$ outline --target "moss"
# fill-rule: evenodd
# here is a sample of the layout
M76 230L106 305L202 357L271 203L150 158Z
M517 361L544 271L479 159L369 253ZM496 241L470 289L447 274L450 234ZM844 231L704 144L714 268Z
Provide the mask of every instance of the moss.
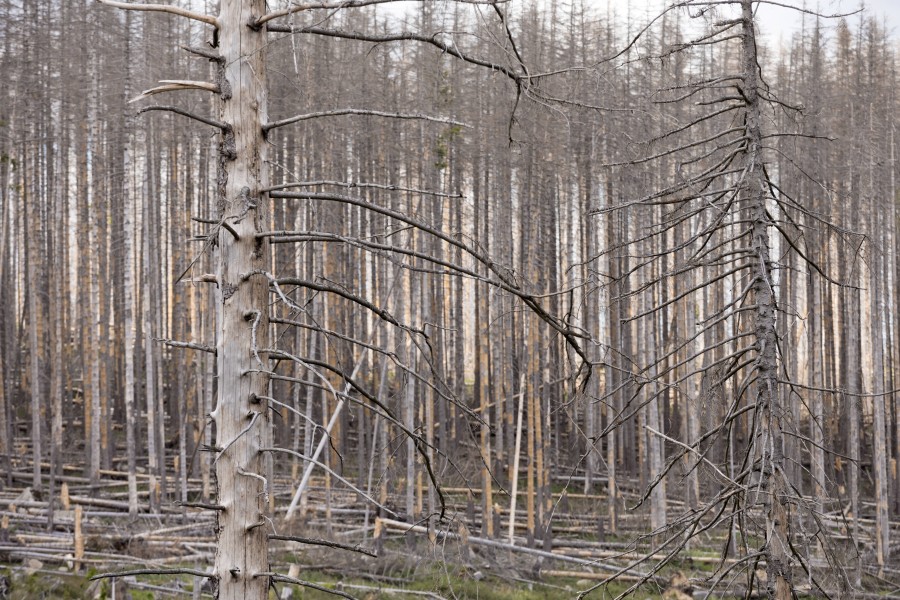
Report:
M11 584L10 600L36 600L40 599L69 600L79 600L90 597L86 589L91 585L89 579L84 576L68 574L60 572L59 574L35 573L30 575L18 574L9 575Z

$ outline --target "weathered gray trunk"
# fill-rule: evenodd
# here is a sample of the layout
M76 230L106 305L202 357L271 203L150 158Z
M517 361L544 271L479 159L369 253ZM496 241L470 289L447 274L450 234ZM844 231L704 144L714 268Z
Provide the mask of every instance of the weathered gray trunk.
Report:
M823 511L823 504L825 496L824 412L824 405L822 393L814 391L810 394L809 402L810 406L810 437L813 442L810 447L810 457L812 476L812 489L814 500L814 510L821 515ZM821 362L819 330L816 318L808 318L808 379L810 387L824 387ZM822 306L822 295L811 268L809 266L807 281L807 296L808 308L811 315Z
M650 497L650 522L651 530L655 532L664 530L667 520L666 479L661 477L657 483L656 478L662 473L665 461L664 450L664 445L659 435L664 429L659 408L660 399L658 385L647 386L647 392L652 397L647 405L646 418L646 425L653 431L641 431L641 436L646 436L648 456L648 478L650 482L656 482L651 492ZM641 353L645 364L656 364L658 360L654 349L644 348ZM644 292L643 297L643 305L642 310L646 310L656 299L652 298L649 292Z
M755 304L755 334L758 352L756 367L758 376L756 405L760 427L756 443L766 497L767 509L765 554L767 569L767 592L769 599L788 600L792 598L791 570L788 541L788 514L785 500L787 492L783 467L783 408L778 391L778 376L776 318L776 300L774 296L769 231L771 218L766 211L766 178L763 168L763 141L761 127L761 101L759 95L758 60L754 25L752 0L741 0L742 24L743 94L746 99L746 134L748 142L745 167L746 181L743 192L743 200L752 222L753 272L754 282L752 287Z
M890 555L889 536L889 509L888 504L889 488L887 462L889 455L889 447L886 432L887 397L884 393L884 364L883 333L884 317L882 300L881 249L870 243L869 271L870 329L871 342L872 372L871 388L873 407L873 453L872 458L874 470L876 515L876 556L879 567L884 567ZM874 193L870 198L873 205L871 213L871 231L878 231L879 224L878 209L874 207L875 200Z
M617 462L620 457L617 444L621 434L619 425L614 427L615 416L621 409L621 393L615 391L621 380L620 374L616 367L620 357L611 355L607 369L606 378L608 389L613 391L612 404L605 407L606 416L605 427L609 431L607 442L607 513L609 533L617 533L618 519ZM617 344L620 329L619 316L620 301L613 299L618 291L617 287L607 286L601 289L601 302L607 309L602 316L605 321L606 329L611 344ZM616 231L615 219L609 218L607 222L607 229L604 247L613 248L618 241ZM602 266L608 272L612 282L617 282L619 273L617 257L610 256ZM613 189L611 181L606 181L605 206L610 208L613 204Z
M683 412L683 429L686 443L693 444L700 438L700 423L698 414L701 390L701 377L698 373L689 377L686 383L687 397L681 408ZM687 505L691 508L697 508L700 504L699 458L694 453L685 453L685 467L688 471L685 488L686 493L685 498ZM697 335L697 322L702 320L705 315L697 313L703 309L703 302L698 302L694 304L685 304L685 319L684 324L686 337ZM688 370L701 370L703 358L699 351L702 340L702 333L693 344L689 344L686 351L689 355L697 353L697 357L689 363ZM700 274L699 270L693 274L691 281L695 286Z
M264 448L270 447L267 405L258 397L266 395L268 387L267 360L262 350L268 347L268 279L257 272L267 270L269 251L266 239L255 235L266 227L266 200L260 196L267 183L266 147L262 127L267 118L266 85L266 31L253 29L247 25L265 12L265 0L222 0L219 18L219 32L221 63L230 93L222 89L221 120L226 125L220 156L218 219L227 221L238 236L220 227L217 250L216 333L218 388L217 404L211 415L216 425L215 447L221 448L216 465L219 511L218 545L215 566L221 600L261 600L267 597L269 578L258 574L268 571L267 533L268 485L264 476Z
M127 466L128 470L128 497L129 513L134 516L138 510L138 502L136 472L135 403L135 316L134 312L135 288L135 238L136 234L134 218L135 190L132 179L133 140L130 116L126 116L126 126L123 162L124 170L122 199L123 203L123 219L125 256L124 261L124 298L123 302L125 387L124 392ZM126 38L125 43L126 64L128 69L125 86L125 98L131 95L131 50L130 38ZM131 13L126 11L125 16L126 32L130 35Z
M42 348L43 344L42 317L43 317L42 300L43 290L39 290L39 282L42 281L40 256L42 252L40 243L41 233L41 226L38 213L39 199L32 196L33 190L28 190L24 199L27 209L28 224L29 232L27 238L27 263L28 305L27 310L29 327L30 387L32 429L31 433L33 466L32 477L32 486L36 491L42 488L41 458L42 446L42 414L41 405L43 398Z
M135 515L138 509L136 473L135 398L135 359L134 355L135 339L134 298L135 279L134 264L135 257L134 238L135 233L134 220L134 200L131 189L126 189L123 195L125 206L124 223L125 235L124 302L125 308L124 312L125 344L124 352L125 374L124 402L125 406L128 480L129 513ZM127 166L130 158L126 158ZM126 157L130 154L126 151Z
M150 242L151 232L148 205L151 189L148 176L143 183L143 199L144 205L142 245L144 257L141 270L143 294L141 309L142 330L144 345L145 379L145 396L147 429L146 434L147 442L149 480L149 504L151 511L155 511L159 505L158 489L159 463L158 465L159 453L157 447L157 433L158 423L156 393L156 384L153 338L154 334L151 316L151 291L153 283L150 272Z
M0 456L8 478L11 474L9 449L11 440L8 415L9 407L6 391L7 366L8 356L6 346L8 323L4 322L0 326ZM9 246L8 242L10 235L9 215L11 208L11 195L6 192L10 178L9 167L4 164L0 164L0 218L0 290L5 288L12 262L9 258ZM0 291L0 304L6 305L4 301L8 292Z

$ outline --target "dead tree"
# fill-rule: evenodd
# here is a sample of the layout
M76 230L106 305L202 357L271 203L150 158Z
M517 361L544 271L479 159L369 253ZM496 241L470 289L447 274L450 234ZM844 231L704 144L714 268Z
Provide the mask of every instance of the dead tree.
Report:
M788 600L797 593L797 579L802 572L818 591L848 586L843 569L818 570L796 546L796 539L815 539L835 567L841 564L814 508L793 485L786 472L785 439L805 439L785 402L784 386L793 386L783 365L792 358L778 334L777 321L789 315L778 303L779 274L788 264L784 256L796 254L829 282L834 282L804 250L802 222L808 218L822 229L831 226L782 190L777 174L770 173L772 139L797 133L768 130L769 115L775 110L798 111L778 99L765 81L759 60L753 0L722 2L689 0L674 4L669 10L687 9L692 17L710 17L710 27L690 41L675 40L652 53L652 60L666 61L679 54L720 49L719 62L732 68L718 72L688 75L692 79L660 90L646 108L673 106L688 107L676 128L667 128L644 142L639 158L616 164L617 169L634 169L649 163L672 176L665 186L642 197L622 200L602 213L634 213L638 222L651 223L608 251L634 256L629 270L617 278L638 282L624 296L636 307L623 323L642 322L653 331L660 316L685 304L700 317L673 347L648 360L632 356L634 391L606 433L652 404L671 386L686 400L683 408L709 414L703 432L688 425L677 440L647 424L647 433L667 443L672 449L665 464L654 470L641 502L648 501L655 516L660 498L654 494L679 462L687 460L689 472L699 471L709 483L706 497L654 530L653 552L663 554L650 572L656 572L678 555L692 538L716 527L728 533L720 567L707 583L714 589L741 574L748 590L761 586L770 599ZM638 302L649 292L656 300L649 306ZM702 393L695 381L701 377L708 391ZM650 456L650 467L661 464L658 457ZM764 564L765 578L757 577Z
M573 381L588 364L580 343L587 334L547 311L541 297L527 289L513 271L490 258L478 246L417 217L356 195L308 190L323 185L300 182L271 187L267 138L276 130L313 119L359 115L378 118L407 119L461 126L451 119L420 114L353 108L307 113L270 122L267 103L267 54L270 32L336 37L374 43L411 42L427 44L463 61L501 73L512 82L519 98L540 94L518 55L499 3L485 0L458 0L462 3L491 5L505 33L515 61L509 66L466 54L454 40L435 35L400 32L379 35L330 29L320 25L296 26L293 19L310 11L321 15L333 10L377 4L382 0L316 2L268 12L266 0L221 0L219 15L202 14L174 6L98 0L103 4L126 10L162 12L204 23L212 27L212 46L185 50L212 62L214 81L167 80L141 94L145 97L185 90L204 90L216 96L217 115L205 116L169 104L145 106L140 112L164 110L216 128L219 138L217 213L210 221L205 248L212 251L215 272L196 278L215 285L215 348L208 348L199 343L166 341L173 346L216 353L218 395L210 417L216 429L211 450L215 456L217 491L218 545L213 573L220 599L264 599L272 581L311 586L300 580L275 574L269 568L268 545L272 528L271 494L268 462L278 455L294 455L309 464L324 468L381 510L388 510L335 472L318 456L345 402L361 403L410 437L436 491L441 494L431 462L431 437L410 428L357 379L357 372L334 360L321 360L279 345L272 327L312 327L290 318L305 313L301 294L321 294L348 302L404 335L431 373L427 378L408 367L407 372L446 401L459 402L435 374L428 332L395 317L362 286L352 289L334 284L311 273L277 274L271 263L270 243L351 244L371 253L391 255L403 268L470 278L510 294L562 336L582 362L572 372ZM271 202L334 203L385 217L418 231L475 262L477 269L412 249L314 231L270 231L268 227ZM270 424L274 410L291 407L268 394L273 380L285 380L319 387L339 402L316 453L305 455L273 444ZM320 383L312 384L277 372L277 365L293 363L315 374ZM396 361L397 356L362 340L348 340ZM431 192L382 186L393 191L420 194ZM321 334L338 335L335 331L319 330Z

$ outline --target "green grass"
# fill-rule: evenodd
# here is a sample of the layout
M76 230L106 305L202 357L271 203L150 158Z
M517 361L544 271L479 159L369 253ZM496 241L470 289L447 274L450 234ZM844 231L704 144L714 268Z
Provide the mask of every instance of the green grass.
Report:
M90 597L87 590L91 583L86 576L63 573L51 575L44 573L36 573L29 575L20 572L14 573L7 569L3 569L3 575L9 578L11 585L9 600L37 600L42 599L79 600Z
M418 592L430 592L445 598L455 598L459 600L548 600L573 598L579 590L590 586L575 579L567 578L554 578L530 585L524 582L511 581L492 576L477 580L470 575L449 568L447 572L434 569L426 573L420 572L414 582L405 585L393 584L381 584L360 579L346 578L340 579L332 574L317 572L308 572L301 575L302 579L333 589L337 588L361 600L402 599L429 598L421 594L405 594L381 590L402 589ZM295 586L295 598L306 600L334 600L337 596L324 592ZM598 589L591 598L610 598L627 588L619 584L609 587L606 595ZM633 598L654 598L659 596L636 594ZM358 589L357 585L368 589Z

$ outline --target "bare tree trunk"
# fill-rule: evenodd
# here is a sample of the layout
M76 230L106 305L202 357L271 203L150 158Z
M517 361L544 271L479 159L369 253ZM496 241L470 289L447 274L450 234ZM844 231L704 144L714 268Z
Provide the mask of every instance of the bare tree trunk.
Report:
M617 367L620 363L620 355L609 352L608 365L606 376L607 385L611 395L611 402L606 403L605 408L606 419L605 426L607 433L607 513L609 532L615 534L618 530L618 509L617 464L620 459L618 443L621 427L614 424L617 414L621 409L621 394L618 388L622 379ZM620 327L620 301L614 298L618 292L617 282L619 277L618 258L614 255L605 254L601 266L609 273L610 283L601 289L601 304L606 308L601 318L606 320L605 329L608 333L610 347L618 347ZM615 218L608 218L605 242L601 247L614 248L618 240ZM613 206L613 187L611 181L607 181L605 192L605 204L607 208Z
M875 482L876 526L876 556L879 567L884 568L890 556L889 535L890 531L889 518L889 488L887 464L889 453L886 429L886 404L889 398L884 393L884 358L883 329L884 319L881 263L883 259L883 248L876 247L874 243L870 243L869 270L870 329L872 361L872 377L871 388L873 407L873 453L872 458ZM870 200L873 205L870 212L871 224L870 231L875 232L880 225L879 210L875 205L874 191L870 185Z
M7 161L0 163L0 203L2 207L0 211L0 304L11 307L12 302L7 302L8 294L12 293L12 286L8 284L8 276L12 268L9 249L10 231L10 218L12 195L8 192L10 175L10 168ZM12 319L5 319L0 322L0 459L8 477L11 477L10 452L11 434L10 436L9 401L7 394L7 380L8 374L11 370L7 364L10 358L7 352L7 339ZM6 152L4 147L0 152ZM14 310L9 311L15 315Z
M812 477L812 489L814 501L814 509L817 513L822 514L825 495L825 470L824 437L823 433L824 423L824 410L822 392L812 391L810 401L810 437L813 442L810 448L810 454ZM808 384L811 388L824 387L822 376L819 332L818 311L817 307L821 307L821 292L811 268L809 268L807 276L807 286L806 290L808 313Z
M136 235L134 218L135 214L135 187L132 179L134 140L131 124L131 117L126 116L125 134L123 191L123 221L125 254L124 261L124 354L125 382L124 393L127 465L128 473L128 498L129 512L133 517L138 510L137 482L136 475L135 400L135 324L134 319L135 275L135 247ZM130 84L131 44L130 40L131 14L126 11L125 18L126 38L125 45L126 66L129 74L126 78L125 91L126 99L131 95Z
M218 503L226 509L219 512L218 544L214 571L219 581L219 600L258 600L266 597L270 578L258 575L269 570L267 523L269 486L264 474L263 449L270 447L269 412L262 398L268 392L268 360L262 350L268 347L268 279L262 274L269 258L268 240L255 235L267 227L267 200L260 196L268 181L267 149L261 125L267 121L266 32L247 25L266 12L266 0L222 0L218 21L223 87L230 87L230 95L222 88L221 121L226 124L220 156L218 220L231 222L230 228L220 228L218 234L216 307L217 323L218 402L211 415L216 425L216 446L221 449L216 464Z
M158 423L161 416L157 414L156 385L153 338L154 334L151 317L152 296L151 292L154 285L151 275L150 262L150 237L155 234L151 231L150 205L153 201L151 194L153 189L149 181L149 177L146 177L143 186L143 200L142 243L143 247L142 278L142 290L143 300L141 306L142 329L144 345L145 389L146 419L147 428L146 432L147 442L149 480L149 506L152 512L159 508L158 479L160 471L158 462L159 454L157 446L158 434Z
M42 486L41 459L42 445L42 405L43 397L42 384L43 376L41 360L43 352L43 318L42 301L43 291L38 288L39 282L43 281L41 259L43 252L40 242L42 235L42 228L38 211L40 200L35 194L35 189L31 187L32 182L26 181L24 202L27 208L27 260L29 344L30 368L31 426L32 458L33 462L32 475L32 487L36 490L40 490ZM25 163L24 170L27 175L29 166L34 169L34 179L39 180L37 165Z
M490 387L488 381L491 376L489 357L491 340L489 336L490 312L489 295L481 285L474 288L474 381L473 394L474 406L482 420L479 433L480 457L482 463L479 467L482 496L482 523L481 530L483 535L490 538L494 537L495 533L493 526L493 500L492 445L490 437L491 425L493 421L489 393ZM476 204L477 209L473 217L474 236L478 237L483 227L487 227L486 218L487 210Z
M405 506L407 520L412 521L417 519L416 491L416 461L415 440L408 436L405 442L406 449ZM404 413L404 425L408 431L414 431L416 427L416 379L410 374L405 382ZM415 364L415 346L411 340L407 343L407 360L410 365ZM414 294L410 301L410 310L412 315L416 301Z
M663 529L667 521L666 490L666 479L660 479L651 492L651 530L656 531ZM650 481L654 481L662 472L665 459L663 454L664 446L661 438L657 433L649 432L648 444L649 456L649 475ZM647 415L647 426L657 432L663 432L663 427L659 412L659 397L654 397L649 401ZM658 386L649 386L648 393L656 395ZM648 435L647 431L642 431L641 435ZM650 360L655 362L655 358Z
M101 217L100 198L95 185L91 185L93 189L88 195L88 208L87 237L91 255L89 263L90 269L88 273L89 305L89 317L91 344L91 351L89 356L91 388L90 405L91 482L92 486L98 486L103 454L103 418L101 411L104 402L103 397L104 389L101 366L102 345L101 328L101 317L100 262L102 253L98 236ZM95 130L97 117L96 110L92 105L88 112L89 127Z
M776 299L774 295L769 232L771 217L766 210L766 176L763 168L759 70L752 0L741 0L742 24L743 95L746 100L746 133L748 144L745 169L747 174L743 194L752 224L752 288L755 305L755 335L758 351L756 367L758 376L756 405L760 428L756 442L760 460L767 507L766 524L767 537L765 546L768 597L775 600L790 600L793 594L788 536L789 516L786 503L787 491L784 468L783 441L784 408L780 403L778 388L777 332L776 327Z
M700 435L700 415L697 414L700 406L701 382L701 376L699 372L702 368L702 353L688 363L688 369L697 373L690 375L686 383L687 396L681 406L685 440L689 444L697 443ZM685 303L684 309L685 317L684 322L685 338L689 339L693 336L699 336L695 342L687 345L686 352L689 356L699 352L702 341L702 335L698 335L697 326L698 319L701 323L705 316L702 312L703 302L695 304ZM696 509L700 504L699 459L689 453L685 453L685 467L688 471L686 486L686 502L689 508ZM693 274L688 284L695 282L699 273L698 269Z

